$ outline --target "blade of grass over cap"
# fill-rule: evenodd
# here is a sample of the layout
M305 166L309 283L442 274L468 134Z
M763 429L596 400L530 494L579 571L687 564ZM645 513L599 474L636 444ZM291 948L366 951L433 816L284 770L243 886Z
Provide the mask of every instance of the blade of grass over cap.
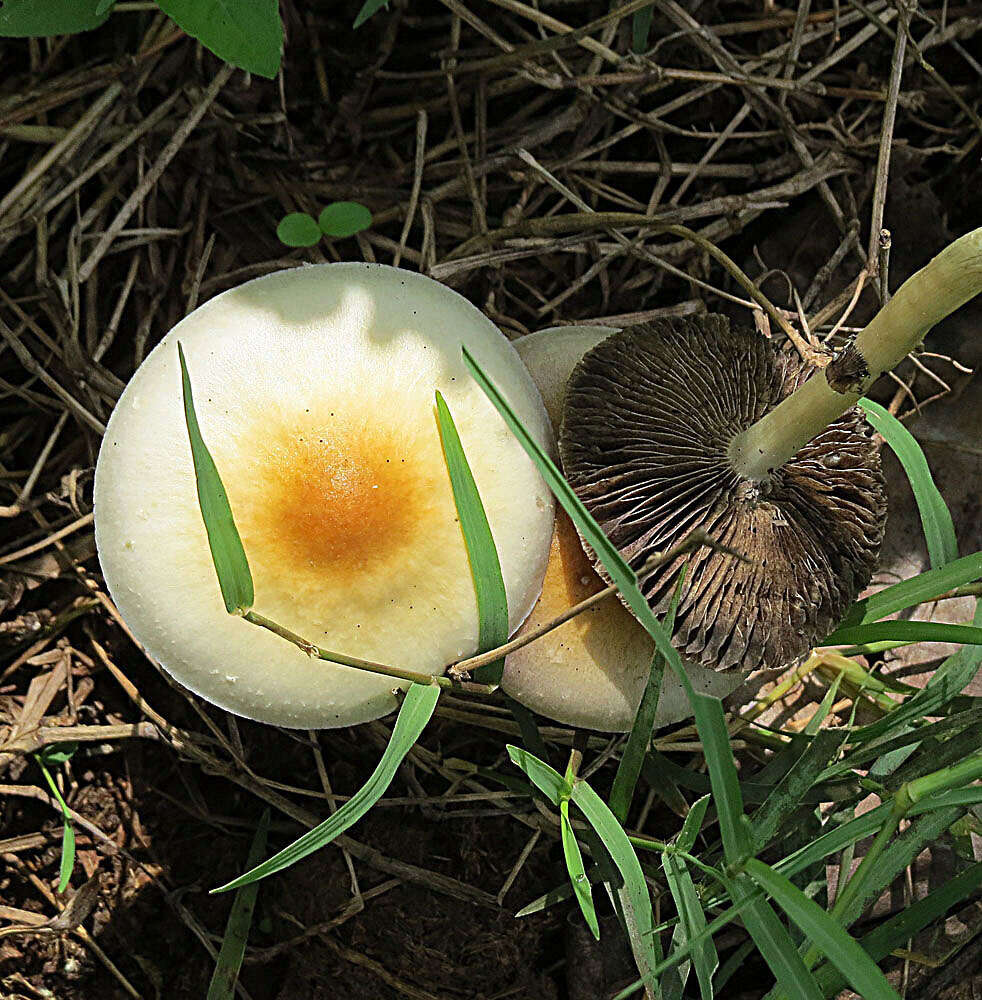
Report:
M951 514L933 479L925 456L919 444L907 428L881 405L863 397L859 402L868 420L896 454L909 480L920 515L932 567L936 569L958 558L958 548Z
M900 1000L870 956L853 937L826 912L787 879L754 857L745 864L749 876L771 896L792 920L840 971L856 992L866 1000Z
M214 564L226 609L231 614L242 615L252 607L254 600L254 586L247 559L218 470L201 434L194 406L191 384L182 346L178 342L178 349L182 379L184 409L195 473L198 499Z
M664 657L657 650L652 661L648 682L643 693L629 737L615 775L609 799L611 810L622 824L626 822L637 783L654 727L665 664ZM672 631L687 567L683 566L664 624L668 633Z
M436 391L436 406L439 434L470 566L477 602L479 622L478 645L481 652L497 648L508 640L508 617L507 596L497 551L485 510L450 411L441 393ZM475 670L475 680L484 683L499 683L505 662L500 660Z
M330 842L356 822L378 801L391 783L397 770L431 718L440 694L440 687L413 683L408 689L398 714L390 740L376 769L366 782L337 812L275 855L232 881L211 891L215 893L228 891L257 881L291 866Z
M225 933L209 987L206 1000L231 1000L235 996L238 977L245 951L259 889L258 882L240 887L236 894L226 926ZM251 867L257 864L265 852L270 818L270 810L266 809L258 823L248 855L247 865Z

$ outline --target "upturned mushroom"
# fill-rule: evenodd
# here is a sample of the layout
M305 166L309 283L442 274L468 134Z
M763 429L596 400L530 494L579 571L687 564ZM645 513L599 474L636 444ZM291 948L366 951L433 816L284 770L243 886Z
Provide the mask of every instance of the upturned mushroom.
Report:
M537 439L549 448L553 439L540 395L504 334L462 296L426 277L386 266L346 263L303 267L256 279L206 302L171 330L135 373L112 414L98 460L95 484L95 536L108 589L137 640L183 685L221 707L252 719L292 727L317 728L355 724L379 717L397 706L391 678L310 658L280 638L225 613L200 512L183 410L178 340L188 359L202 433L221 473L254 578L257 609L317 645L431 675L477 650L478 622L475 595L436 424L433 391L440 390L449 405L483 500L501 563L512 630L525 618L540 592L553 526L553 500L537 471L462 365L460 343L482 360Z
M880 375L900 362L937 322L982 290L982 229L951 244L898 290L871 323L823 369L810 369L757 333L733 328L724 316L666 320L628 328L600 342L577 364L567 388L559 447L565 474L574 490L633 568L640 569L654 552L671 548L696 527L748 558L744 563L723 551L705 548L691 556L687 585L677 613L673 642L684 657L716 670L777 668L799 656L828 633L872 575L883 534L887 501L876 448L856 402ZM666 609L681 558L642 574L639 585L654 610Z
M596 604L507 655L501 683L504 690L523 705L564 724L607 732L630 730L647 683L655 650L654 641L612 592ZM528 637L606 587L584 550L571 519L559 509L541 596L515 638ZM569 376L583 355L615 333L609 326L574 326L544 329L516 340L514 344L541 392L548 413L557 430L561 420L563 401ZM654 725L665 726L688 717L691 712L686 694L675 675L668 671L663 677ZM692 664L688 673L696 690L721 697L730 694L743 680L738 674L724 674Z

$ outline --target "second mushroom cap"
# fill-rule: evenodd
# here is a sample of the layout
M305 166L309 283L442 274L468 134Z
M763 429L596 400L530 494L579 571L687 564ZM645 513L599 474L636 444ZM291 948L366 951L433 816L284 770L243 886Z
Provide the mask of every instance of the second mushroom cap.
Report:
M726 452L733 437L753 424L812 373L795 356L779 351L760 334L732 327L725 316L666 319L630 327L605 339L582 358L568 384L559 446L564 472L574 490L635 570L654 553L673 547L697 526L747 557L746 563L720 551L702 549L689 557L690 571L676 620L675 643L686 657L718 669L776 667L789 662L827 634L871 576L882 540L886 511L885 486L871 433L858 410L849 410L761 483L745 479L735 473ZM681 560L659 567L639 581L646 598L657 611L666 608Z

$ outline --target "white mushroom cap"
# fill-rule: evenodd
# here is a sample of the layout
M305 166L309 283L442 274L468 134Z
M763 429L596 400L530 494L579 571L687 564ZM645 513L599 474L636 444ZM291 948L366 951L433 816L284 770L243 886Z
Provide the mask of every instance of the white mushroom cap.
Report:
M547 717L569 725L606 732L624 732L631 728L650 673L655 648L653 640L613 593L597 605L507 656L501 687L518 702ZM558 509L548 566L540 598L518 636L549 622L605 586L582 547L578 533L566 513ZM514 345L532 373L556 427L561 416L566 381L581 356L614 331L603 327L561 327L539 331L517 340ZM688 699L672 670L665 669L655 721L656 728L683 720L691 715ZM722 698L737 688L744 679L739 672L722 673L687 662L686 669L695 690Z
M611 327L584 325L545 328L517 339L513 344L532 375L541 394L551 422L557 433L562 421L562 411L566 384L577 361L586 353L617 330Z
M462 296L424 276L386 266L346 263L303 267L259 278L208 301L171 330L133 376L110 419L95 474L95 527L100 559L110 593L137 639L177 680L209 701L248 718L291 727L316 728L357 724L394 709L393 679L309 658L292 644L225 612L199 508L183 408L177 341L185 350L202 432L224 482L254 578L256 610L324 648L420 672L439 674L447 663L476 652L478 621L473 584L436 425L434 391L440 389L449 406L487 512L506 586L511 630L525 618L539 593L553 526L553 498L531 462L463 365L460 346L465 343L537 440L549 448L553 438L540 396L513 348L497 328Z

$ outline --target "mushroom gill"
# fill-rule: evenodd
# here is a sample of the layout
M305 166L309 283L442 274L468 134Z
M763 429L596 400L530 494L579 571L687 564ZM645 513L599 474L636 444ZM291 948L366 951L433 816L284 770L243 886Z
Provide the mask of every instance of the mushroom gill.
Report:
M574 490L635 570L652 555L674 546L696 527L745 556L747 562L708 547L659 567L638 581L653 609L665 610L681 563L689 558L687 584L676 619L673 642L688 659L719 669L774 668L790 662L827 634L872 576L883 535L886 512L885 486L871 432L857 408L848 410L761 483L737 475L727 454L731 442L815 372L753 331L733 328L725 316L711 315L642 323L613 334L587 353L576 367L567 387L560 446L564 472Z

